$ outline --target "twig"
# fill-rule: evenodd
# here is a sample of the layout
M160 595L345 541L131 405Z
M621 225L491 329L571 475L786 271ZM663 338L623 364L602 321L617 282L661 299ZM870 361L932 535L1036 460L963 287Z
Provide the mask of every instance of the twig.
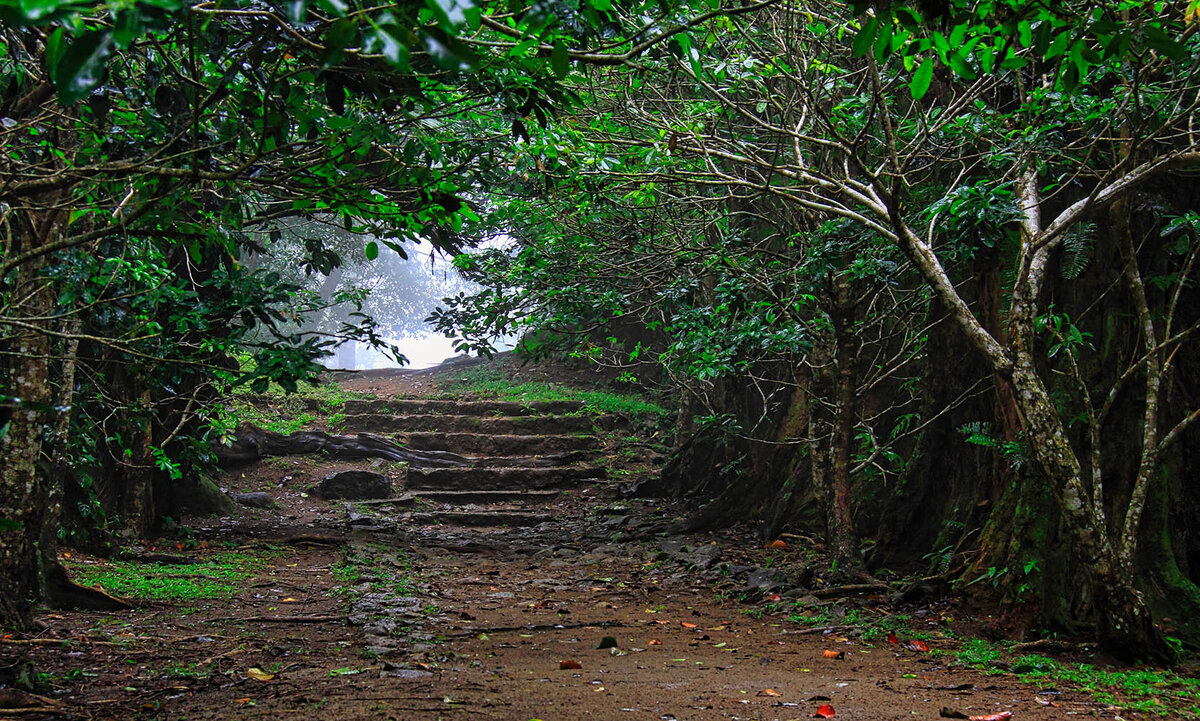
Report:
M842 597L862 593L885 593L891 590L889 586L882 584L871 584L853 584L824 589L813 591L812 595L821 599Z
M291 623L312 623L337 622L345 622L348 618L343 615L313 615L311 616L255 616L238 619L229 619L230 621L239 622L268 622Z
M565 630L591 627L608 628L629 626L625 622L617 621L602 621L600 622L583 622L568 624L535 624L481 628L467 630L452 634L446 634L447 638L466 637L475 636L482 633L488 634L521 631L532 631Z

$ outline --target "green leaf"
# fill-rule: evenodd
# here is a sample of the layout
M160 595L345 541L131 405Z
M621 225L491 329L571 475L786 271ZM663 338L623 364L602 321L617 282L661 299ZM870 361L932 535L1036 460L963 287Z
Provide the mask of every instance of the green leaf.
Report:
M607 11L611 10L613 6L611 0L589 0L592 7L600 11Z
M365 247L365 255L368 260L374 260L378 257L379 251L378 244L374 241L369 241Z
M974 79L976 75L967 60L958 52L948 54L949 65L958 76L968 80Z
M875 57L877 62L882 64L892 48L892 28L890 23L885 23L880 26L874 45Z
M933 68L933 58L927 57L917 69L910 84L910 91L914 100L921 100L927 92L932 80Z
M60 101L66 104L71 104L90 94L93 89L100 84L106 67L106 62L112 51L112 36L106 29L87 32L75 39L63 54L52 71Z
M345 50L351 43L356 33L357 27L356 21L349 19L342 19L333 23L325 37L325 49L322 55L321 63L323 67L327 68L339 62L345 55Z
M879 25L879 19L873 17L867 23L856 35L852 44L852 51L855 57L859 57L863 56L872 48Z
M554 43L551 59L552 67L554 72L557 77L562 78L568 74L570 67L570 61L566 41L562 38L557 38Z
M1186 59L1189 55L1187 48L1181 43L1168 35L1158 27L1151 26L1146 29L1146 41L1148 46L1174 60Z

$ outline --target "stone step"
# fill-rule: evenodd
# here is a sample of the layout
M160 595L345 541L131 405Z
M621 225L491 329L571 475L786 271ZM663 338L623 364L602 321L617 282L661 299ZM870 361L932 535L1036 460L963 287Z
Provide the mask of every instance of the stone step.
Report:
M599 453L595 451L575 451L570 453L528 456L466 456L469 461L468 466L479 468L556 468L585 465L594 460Z
M523 502L534 503L551 500L560 495L561 491L552 489L534 490L518 489L514 490L414 490L397 497L384 499L374 499L354 502L347 505L380 506L387 505L410 506L422 501L450 505L505 503Z
M432 431L451 433L520 434L555 434L592 432L597 426L611 426L615 420L610 417L576 416L484 416L421 414L413 415L355 414L346 416L338 428L342 432L394 433Z
M406 485L408 489L475 490L497 490L540 489L570 484L578 481L597 480L606 477L604 468L580 467L548 468L474 468L409 469Z
M401 444L414 450L437 450L472 456L527 456L548 455L595 450L602 446L601 440L593 435L531 435L427 432L412 432L401 435Z
M583 410L584 404L579 401L544 401L520 402L489 400L439 400L417 399L376 399L372 400L346 400L343 405L343 411L347 414L376 414L407 415L435 414L448 415L510 416L551 415L577 413Z
M409 516L409 522L416 524L444 524L475 527L530 527L553 521L553 516L546 514L532 513L520 511L437 511L429 513L414 513Z

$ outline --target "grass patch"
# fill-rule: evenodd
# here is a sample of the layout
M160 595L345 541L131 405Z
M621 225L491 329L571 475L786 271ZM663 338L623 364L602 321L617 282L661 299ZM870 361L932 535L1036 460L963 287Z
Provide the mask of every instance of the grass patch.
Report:
M263 557L234 552L220 552L203 561L184 565L115 561L107 561L94 564L69 564L77 582L86 585L99 585L114 595L135 599L162 600L184 600L226 598L233 596L242 581L250 576L252 572L263 565Z
M325 417L329 426L335 426L344 421L343 404L348 400L373 399L372 394L344 390L335 383L329 382L315 387L302 384L295 393L289 394L281 387L274 383L264 394L251 394L245 386L234 389L229 403L219 417L218 425L231 430L241 423L251 423L266 430L287 435L317 425L320 418Z
M542 382L515 382L499 370L483 368L466 371L461 379L443 385L444 395L449 397L469 393L483 398L526 403L566 400L583 402L583 412L593 414L615 414L636 417L652 417L665 418L670 412L661 406L637 394L626 394L595 390L584 390Z
M957 653L958 663L992 675L1008 674L1016 676L1021 682L1043 687L1069 688L1089 694L1101 703L1133 711L1200 720L1200 679L1180 676L1168 670L1149 668L1116 669L1099 667L1088 663L1064 662L1038 655L1013 655L1006 644L992 644L977 638L966 642Z

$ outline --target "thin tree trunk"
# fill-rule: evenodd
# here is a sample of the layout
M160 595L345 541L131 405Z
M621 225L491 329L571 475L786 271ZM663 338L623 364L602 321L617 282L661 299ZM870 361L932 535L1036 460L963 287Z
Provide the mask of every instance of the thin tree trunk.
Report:
M43 594L42 558L53 556L53 548L47 548L46 517L44 481L37 467L41 452L45 413L50 401L48 369L51 350L48 335L38 331L23 331L15 340L9 360L9 386L6 394L13 397L7 431L0 440L0 626L20 630L29 629L33 623L33 610ZM52 295L40 272L43 264L40 258L19 267L13 297L26 300L17 310L31 325L40 325L51 309ZM30 222L26 236L32 240L43 233Z
M835 405L831 454L830 495L830 512L828 526L828 541L833 559L845 570L862 570L862 564L854 531L851 502L851 464L855 410L855 386L853 374L853 363L857 353L857 344L852 325L854 317L854 304L850 294L849 280L842 276L833 280L833 296L834 308L831 315L836 347L836 364L834 398Z

